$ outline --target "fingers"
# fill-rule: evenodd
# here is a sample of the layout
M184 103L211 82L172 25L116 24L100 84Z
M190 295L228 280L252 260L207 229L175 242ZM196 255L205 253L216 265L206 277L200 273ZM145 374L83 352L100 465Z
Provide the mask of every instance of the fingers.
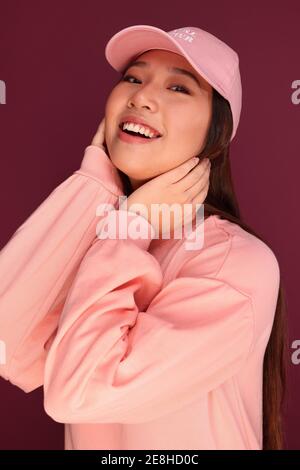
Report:
M99 125L96 133L92 141L92 145L103 146L105 137L105 118L104 116Z
M175 168L172 169L166 172L159 176L162 178L167 182L165 183L175 183L182 179L188 172L198 164L199 160L192 157L192 158L184 162Z
M201 183L198 183L191 188L187 191L187 198L189 202L194 205L195 203L201 204L204 202L208 193L209 187L209 179L208 177L205 181L201 181Z
M208 164L204 164L202 161L202 170L198 168L201 164L200 164L188 175L183 180L187 180L189 176L193 176L195 178L196 182L186 190L184 192L185 197L184 199L187 204L191 204L192 208L193 214L197 211L196 204L203 204L207 196L209 188L209 183L211 163L210 160Z
M210 170L211 164L209 160L205 159L200 163L193 168L186 176L176 183L176 190L183 191L187 191L195 185L202 182L202 185L205 184L205 178L209 177Z
M199 205L202 205L205 201L208 193L209 187L209 180L208 178L203 186L203 182L199 187L199 184L195 185L194 184L193 191L197 186L198 190L197 192L196 190L196 194L193 198L193 196L191 192L189 197L187 202L186 203L184 211L185 215L185 222L187 222L195 217L196 212L199 210Z

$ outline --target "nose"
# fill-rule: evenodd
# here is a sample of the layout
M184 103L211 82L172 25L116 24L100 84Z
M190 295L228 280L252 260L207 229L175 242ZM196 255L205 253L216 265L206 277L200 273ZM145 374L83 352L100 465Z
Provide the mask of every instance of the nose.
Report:
M157 101L155 98L155 93L154 89L149 86L145 86L140 88L133 93L130 98L129 103L133 104L136 107L146 108L153 111L157 111L158 103L157 105Z

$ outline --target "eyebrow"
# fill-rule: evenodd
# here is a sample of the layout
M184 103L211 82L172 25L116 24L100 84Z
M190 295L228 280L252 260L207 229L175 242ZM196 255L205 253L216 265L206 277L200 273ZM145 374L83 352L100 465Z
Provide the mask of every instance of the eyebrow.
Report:
M200 88L202 88L201 84L197 77L191 72L185 69L184 69L177 67L169 67L166 69L170 72L181 74L189 77L193 79ZM138 66L142 67L149 66L149 63L148 63L144 61L138 60L129 64L124 71L124 72L128 69L133 66Z

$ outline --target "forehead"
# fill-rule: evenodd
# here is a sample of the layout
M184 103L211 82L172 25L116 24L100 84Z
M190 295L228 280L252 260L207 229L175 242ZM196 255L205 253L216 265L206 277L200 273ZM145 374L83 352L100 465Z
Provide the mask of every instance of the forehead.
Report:
M134 58L127 66L127 68L136 60L142 60L148 63L150 67L157 67L162 69L166 68L175 67L179 67L189 71L196 75L203 86L209 90L212 89L211 85L207 82L205 78L196 71L186 59L185 57L178 53L173 52L160 49L153 49L142 53Z
M193 69L187 60L181 54L170 51L159 49L153 49L147 51L143 53L138 56L139 59L144 59L154 64L157 63L164 63L170 65L180 65L185 67L192 71Z

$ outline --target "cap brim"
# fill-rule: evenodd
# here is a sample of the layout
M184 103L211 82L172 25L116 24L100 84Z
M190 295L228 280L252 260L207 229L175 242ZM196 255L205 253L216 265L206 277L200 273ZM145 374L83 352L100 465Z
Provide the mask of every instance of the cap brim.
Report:
M105 56L110 65L117 71L122 72L127 65L137 56L148 50L155 49L162 49L182 55L188 60L197 73L198 73L209 83L214 86L204 72L200 70L189 55L168 33L161 29L153 26L145 25L136 25L124 29L115 34L108 42L105 48Z

